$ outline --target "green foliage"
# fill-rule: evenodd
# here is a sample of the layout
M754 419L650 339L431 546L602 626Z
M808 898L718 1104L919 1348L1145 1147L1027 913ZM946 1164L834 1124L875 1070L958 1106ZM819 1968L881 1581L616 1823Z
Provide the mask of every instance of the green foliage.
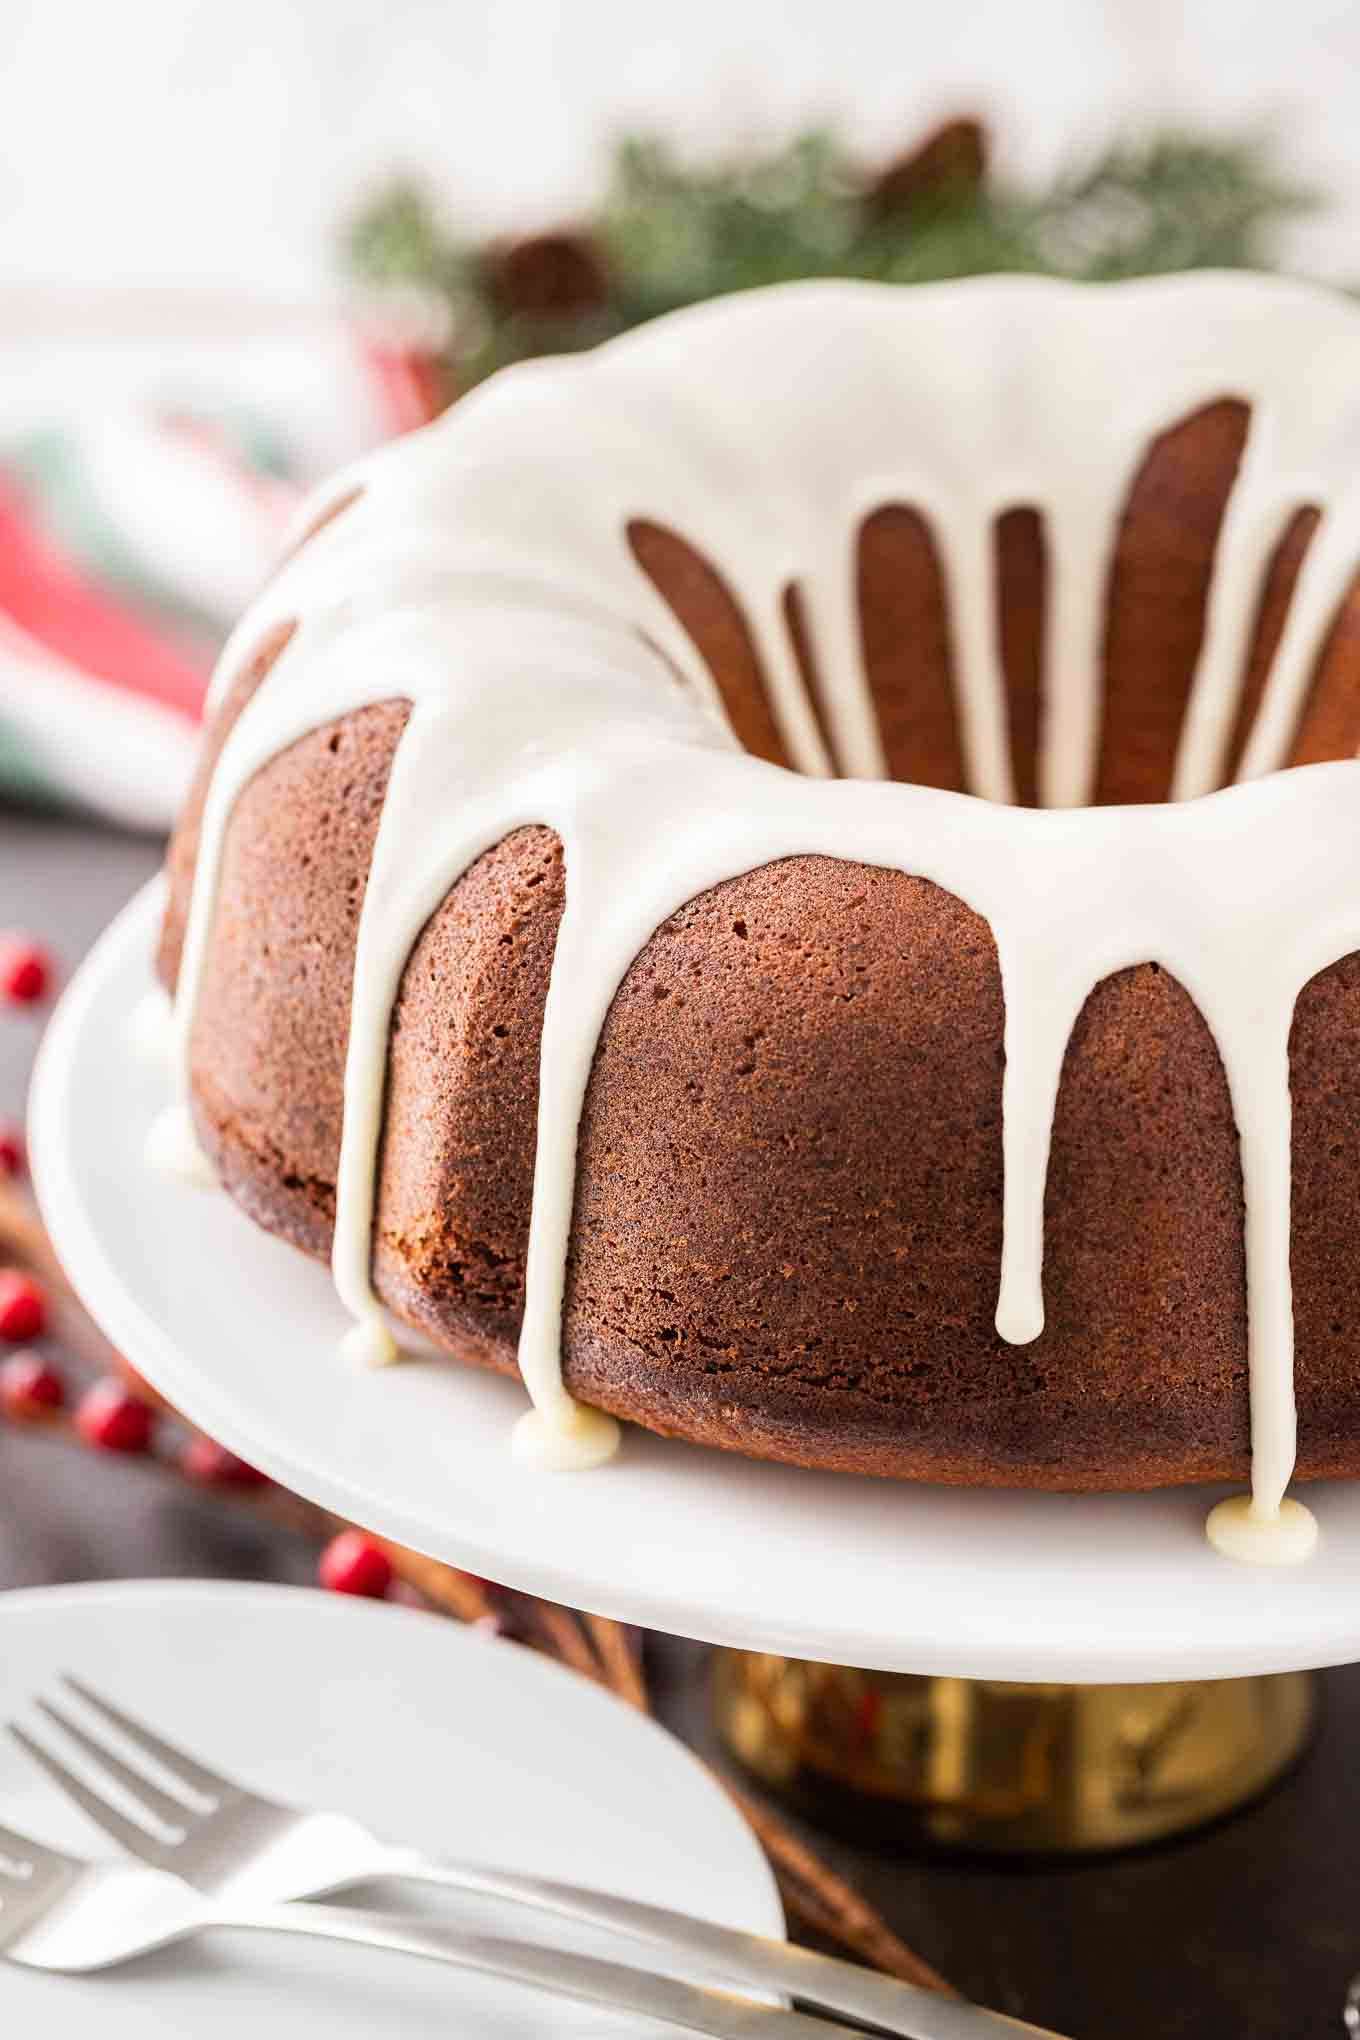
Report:
M453 385L464 388L499 365L526 355L584 347L669 309L735 290L802 277L855 276L907 283L1002 271L1107 279L1203 267L1270 268L1280 227L1317 203L1280 172L1269 144L1256 137L1209 139L1180 131L1116 148L1034 196L1006 190L983 176L958 177L887 198L882 182L868 177L832 134L804 134L767 156L695 167L653 137L621 142L599 208L569 236L597 265L600 289L572 307L518 304L497 270L497 247L478 245L446 227L430 198L411 182L396 183L372 202L350 228L346 248L352 274L373 286L413 286L435 293L451 307Z

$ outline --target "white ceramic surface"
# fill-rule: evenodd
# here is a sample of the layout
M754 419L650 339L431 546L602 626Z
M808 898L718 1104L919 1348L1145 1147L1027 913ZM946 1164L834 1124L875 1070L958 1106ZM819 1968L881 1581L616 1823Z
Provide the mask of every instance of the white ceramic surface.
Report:
M33 1693L51 1688L61 1670L75 1671L222 1767L277 1796L346 1808L389 1837L615 1888L760 1932L783 1933L779 1904L763 1857L729 1802L676 1740L587 1682L528 1652L408 1610L277 1586L139 1582L10 1593L0 1597L0 1720L28 1714ZM329 2040L477 2036L477 2040L542 2040L543 2034L635 2035L639 2022L419 1962L322 1944L219 1933L103 1979L45 1977L0 1964L0 2031L59 2040L152 2040L164 2035L237 2040L253 2017L264 2034L323 2035ZM108 1853L107 1846L6 1737L0 1737L0 1820L78 1854ZM397 1903L500 1931L523 1931L523 1915L399 1887L368 1887L356 1902ZM604 1949L603 1937L573 1936L569 1945Z
M325 1269L261 1234L218 1193L192 1193L148 1171L141 1159L147 1128L168 1094L168 1080L129 1051L129 1016L146 990L159 901L155 886L126 909L73 980L49 1028L34 1078L31 1143L36 1184L55 1243L84 1300L129 1359L193 1420L278 1479L354 1520L474 1571L579 1606L703 1639L885 1668L1016 1679L1124 1680L1227 1676L1360 1658L1360 1484L1311 1487L1322 1539L1309 1564L1283 1572L1241 1567L1207 1547L1202 1522L1218 1491L1194 1489L1149 1496L1059 1497L917 1487L765 1466L629 1431L617 1462L592 1474L549 1475L513 1462L507 1440L523 1401L516 1385L444 1362L418 1360L382 1373L350 1372L336 1355L346 1321Z

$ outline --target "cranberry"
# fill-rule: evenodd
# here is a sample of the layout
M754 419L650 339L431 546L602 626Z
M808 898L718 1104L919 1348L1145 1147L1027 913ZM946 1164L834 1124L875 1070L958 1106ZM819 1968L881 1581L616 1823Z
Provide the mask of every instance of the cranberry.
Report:
M21 1343L43 1336L47 1317L47 1303L43 1289L32 1276L18 1269L0 1268L0 1340Z
M347 1530L336 1536L323 1551L319 1566L320 1583L331 1591L374 1598L384 1598L392 1584L393 1569L384 1549L357 1530Z
M8 1121L0 1121L0 1179L13 1179L23 1172L25 1165L25 1149L22 1135L18 1126Z
M192 1439L185 1450L182 1461L183 1470L191 1478L204 1484L246 1489L263 1487L269 1484L267 1476L207 1436L199 1435Z
M42 999L47 994L54 974L52 961L47 951L32 936L20 931L0 931L0 1000L13 1005L32 1004Z
M65 1383L59 1372L35 1352L22 1351L12 1355L0 1367L0 1406L12 1417L28 1419L51 1414L60 1409L65 1401Z
M163 1400L148 1381L119 1354L116 1361L119 1374L125 1386L144 1401L154 1406L163 1404Z
M93 1385L82 1398L76 1411L76 1425L80 1435L87 1444L104 1450L132 1454L145 1452L151 1444L155 1419L151 1407L130 1392L115 1377L105 1377Z

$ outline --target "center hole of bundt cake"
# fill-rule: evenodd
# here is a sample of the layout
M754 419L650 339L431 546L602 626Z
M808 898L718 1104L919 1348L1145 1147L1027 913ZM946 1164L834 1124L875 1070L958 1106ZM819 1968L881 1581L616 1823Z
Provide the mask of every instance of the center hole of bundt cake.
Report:
M1246 443L1250 412L1245 402L1226 396L1171 424L1149 443L1132 479L1112 540L1105 590L1098 748L1092 798L1097 805L1162 801L1171 796L1181 738L1204 645L1220 534ZM862 521L855 542L855 577L861 657L889 778L927 786L969 791L957 655L948 602L949 560L928 517L911 502L884 502ZM721 566L663 521L634 520L627 532L634 557L673 611L713 675L737 739L751 754L788 767L794 764L777 719L753 632ZM1051 559L1042 507L1017 503L996 517L992 530L994 618L1015 797L1021 805L1038 805L1045 636L1051 611ZM1255 596L1217 783L1230 784L1238 773L1320 513L1302 501L1285 511ZM1355 755L1360 748L1360 586L1353 582L1319 649L1285 762L1296 766ZM795 578L782 592L782 623L833 771L843 771L804 596Z

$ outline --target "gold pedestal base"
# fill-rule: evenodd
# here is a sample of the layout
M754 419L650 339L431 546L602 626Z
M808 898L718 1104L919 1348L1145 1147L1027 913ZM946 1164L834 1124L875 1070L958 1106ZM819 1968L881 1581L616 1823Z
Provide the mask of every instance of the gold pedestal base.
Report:
M1273 1782L1302 1751L1313 1721L1312 1679L1299 1673L1203 1682L1104 1686L1035 1685L869 1672L755 1653L718 1651L715 1670L716 1718L728 1747L764 1784L826 1823L902 1843L983 1852L1096 1852L1151 1842L1192 1828L1239 1806Z

